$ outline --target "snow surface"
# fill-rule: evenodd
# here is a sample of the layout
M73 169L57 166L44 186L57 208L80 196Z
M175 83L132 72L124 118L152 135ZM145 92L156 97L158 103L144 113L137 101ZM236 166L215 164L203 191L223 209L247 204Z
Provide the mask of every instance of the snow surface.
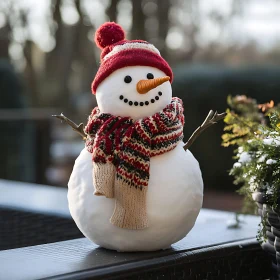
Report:
M239 158L238 162L241 163L247 163L251 161L252 160L251 155L247 152L243 152L237 156L239 156Z
M274 137L276 138L268 137L267 138L263 140L263 142L265 145L269 145L280 146L280 137Z

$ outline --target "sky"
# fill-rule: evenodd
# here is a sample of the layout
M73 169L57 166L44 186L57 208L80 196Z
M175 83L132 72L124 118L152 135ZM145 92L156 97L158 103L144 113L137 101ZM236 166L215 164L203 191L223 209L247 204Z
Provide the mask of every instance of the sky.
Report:
M200 3L201 16L203 21L201 35L201 41L206 44L212 41L218 40L222 41L226 44L235 43L242 45L252 40L258 43L259 48L265 50L269 49L275 45L280 43L280 1L274 0L241 0L244 5L244 10L242 15L233 18L226 26L224 34L220 35L215 24L208 19L209 14L214 11L218 11L225 15L229 15L232 0L202 0Z
M275 44L279 44L280 40L280 2L275 0L255 0L253 1L248 1L248 5L242 18L238 20L234 21L230 29L230 36L232 36L233 40L238 40L241 42L245 42L249 39L255 40L260 46L262 48L268 49Z
M280 1L274 0L247 0L242 2L245 4L243 14L235 17L227 23L222 33L220 28L209 18L209 14L216 11L226 16L231 11L230 7L233 0L199 0L199 9L201 24L201 29L198 38L198 42L202 47L218 40L225 45L237 44L241 46L252 40L256 42L259 48L266 51L275 45L280 43ZM50 4L50 0L39 1L37 0L21 0L17 2L18 6L30 8L29 18L30 24L29 33L32 39L45 51L50 51L56 44L49 33L49 29L47 20L48 14L48 8ZM103 23L106 19L104 12L104 6L108 5L109 0L83 0L83 7L87 12L92 22L96 27ZM178 27L171 28L167 38L167 44L172 49L187 48L187 39ZM130 11L131 13L131 3L127 0L121 0L119 7L119 12L118 21L125 29L129 29L131 22ZM62 10L63 20L68 24L75 24L78 19L78 15L73 5L71 0L65 0ZM24 30L16 27L15 32L16 41L20 44L26 34ZM20 55L19 47L16 42L11 48L12 56ZM177 10L175 15L183 21L187 20L186 15L183 11ZM0 7L0 27L3 23L3 16L1 16L1 5Z

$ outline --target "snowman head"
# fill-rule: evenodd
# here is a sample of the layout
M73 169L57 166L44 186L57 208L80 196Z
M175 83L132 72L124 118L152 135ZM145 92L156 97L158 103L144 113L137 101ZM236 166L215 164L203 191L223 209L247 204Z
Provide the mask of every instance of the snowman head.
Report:
M138 119L150 116L163 109L171 102L172 94L171 83L173 78L173 74L171 69L167 62L161 57L159 51L152 45L147 42L138 40L130 41L124 39L125 37L123 29L118 25L112 22L109 22L102 25L97 31L95 37L96 44L102 49L101 58L101 64L99 69L92 84L92 91L96 96L98 105L101 112L108 113L119 116L130 117L134 119Z
M162 71L156 68L148 66L129 66L117 70L105 79L97 88L96 95L98 105L101 112L108 113L119 116L128 116L134 119L138 119L150 116L161 110L171 102L172 94L171 85L169 81L169 77L165 75Z

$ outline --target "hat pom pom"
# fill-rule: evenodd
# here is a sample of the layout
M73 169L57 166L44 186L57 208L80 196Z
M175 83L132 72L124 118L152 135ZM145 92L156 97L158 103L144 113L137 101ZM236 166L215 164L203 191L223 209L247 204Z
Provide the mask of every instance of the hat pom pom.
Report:
M110 45L118 42L124 40L125 36L125 33L121 26L113 22L106 22L98 28L95 34L95 42L97 46L101 49L102 49Z

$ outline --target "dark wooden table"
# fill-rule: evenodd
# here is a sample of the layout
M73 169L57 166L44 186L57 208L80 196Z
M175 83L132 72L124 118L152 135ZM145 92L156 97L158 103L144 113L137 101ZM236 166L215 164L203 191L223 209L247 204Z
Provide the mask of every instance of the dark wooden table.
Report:
M260 217L250 216L244 216L241 228L228 228L227 221L234 218L234 213L202 209L195 226L188 236L167 250L154 252L132 253L119 253L101 248L84 238L15 249L0 251L0 279L22 280L39 279L177 279L268 279L270 274L270 262L266 255L261 249L255 238ZM69 213L67 209L66 190L20 184L15 187L19 196L9 203L11 188L14 182L0 181L0 193L6 190L5 195L0 196L0 207L10 209L14 208L18 211L36 211L42 215L57 215L62 219L70 219ZM20 199L21 192L25 193L24 199ZM49 214L48 204L52 206L52 210ZM38 203L39 199L43 204ZM34 200L34 205L30 202Z

